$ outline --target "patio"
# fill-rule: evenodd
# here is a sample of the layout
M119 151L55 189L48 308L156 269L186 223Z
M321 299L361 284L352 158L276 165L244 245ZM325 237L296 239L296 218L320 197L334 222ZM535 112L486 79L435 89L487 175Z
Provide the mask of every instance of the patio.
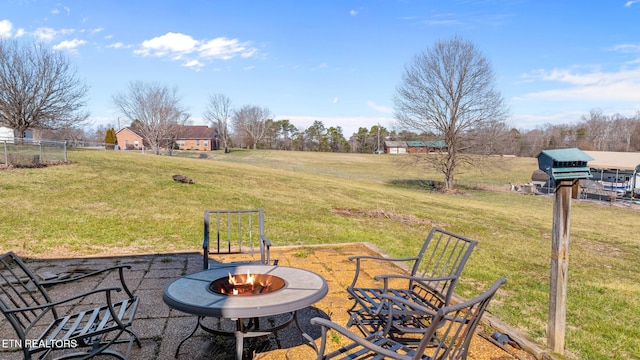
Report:
M178 344L195 327L196 317L169 308L162 300L163 289L171 281L183 275L197 272L202 269L202 254L190 253L115 256L68 259L24 259L35 274L59 274L65 272L95 270L118 264L131 264L133 269L128 272L127 284L140 298L140 305L133 328L142 342L142 348L133 347L131 359L173 359ZM352 305L345 290L353 278L354 264L348 260L348 256L365 254L380 255L377 250L364 243L334 245L295 247L272 247L272 259L279 259L279 265L302 268L313 271L326 279L329 289L328 295L313 306L298 312L298 318L304 331L314 338L319 337L319 330L310 325L309 319L318 316L329 318L340 324L346 324L348 317L346 310ZM245 348L252 352L254 359L313 359L316 353L306 343L296 326L292 325L273 334L245 342ZM209 359L233 359L235 349L233 337L215 337L199 329L194 336L182 345L178 358L194 360ZM521 340L527 351L515 349L507 345L513 354L506 352L478 334L471 345L469 359L534 359L543 353L543 349L534 349L529 341ZM515 332L487 313L484 318L497 328L484 331ZM0 349L0 356L4 359L22 359L22 353L14 351L4 344ZM10 340L13 330L3 318L0 322L0 334L4 334L1 340ZM247 260L247 254L238 259L226 254L219 261ZM50 292L62 295L73 290L60 288ZM342 340L337 338L332 346L339 347ZM224 329L231 324L212 324ZM275 318L265 320L277 322ZM397 268L389 271L403 271Z

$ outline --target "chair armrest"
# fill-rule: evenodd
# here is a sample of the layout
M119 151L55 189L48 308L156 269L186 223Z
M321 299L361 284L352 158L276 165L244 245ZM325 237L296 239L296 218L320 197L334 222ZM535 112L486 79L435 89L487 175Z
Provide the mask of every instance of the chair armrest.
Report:
M410 308L417 313L427 316L435 316L436 312L431 308L415 302L411 300L405 298L392 295L384 294L380 294L380 297L390 303L400 303ZM389 309L390 314L390 318L393 318L393 310L394 312L393 306L390 306Z
M371 260L390 261L394 262L403 261L409 261L416 260L419 258L417 257L395 258L383 257L364 255L353 255L355 256L350 256L347 258L351 261L355 261L354 260L358 261L364 259Z
M439 281L454 280L458 278L456 276L434 277L424 277L407 275L399 274L382 274L374 276L375 281L376 280L402 279L415 281L419 282L432 281Z
M402 360L410 359L410 357L381 347L368 340L370 338L383 337L382 333L376 333L371 335L367 338L362 338L345 328L327 319L318 317L314 317L309 321L314 325L318 325L322 327L322 338L321 346L318 352L318 359L321 359L325 349L326 343L327 330L330 329L335 331L349 339L358 345L370 350L375 353L383 356L387 358Z
M270 265L271 263L270 252L270 248L272 244L272 243L269 239L262 235L261 235L260 239L263 244L262 246L264 247L264 252L261 256L263 261L266 265ZM275 260L273 265L277 265L278 261L279 260Z
M89 273L67 279L59 280L41 281L40 284L44 286L52 285L56 285L68 283L71 283L75 281L94 276L115 270L118 270L120 282L122 287L125 291L129 297L133 297L133 293L128 288L124 279L124 269L131 269L131 265L118 265L115 266L99 270Z
M441 299L447 305L451 295L449 290L446 295L437 288L427 283L430 282L453 282L457 280L457 276L431 277L423 277L398 274L384 274L382 275L378 275L373 278L376 280L383 280L383 292L385 293L389 291L389 280L398 279L404 279L409 281L407 288L414 290L416 286L415 283L419 284L420 288ZM450 287L451 291L454 287ZM414 282L414 285L410 284Z
M425 329L415 325L421 323L420 319L429 318L433 320L438 314L439 308L433 306L429 304L423 304L407 298L392 295L382 294L380 296L383 301L388 304L385 312L388 314L385 322L388 327L405 334L419 334L425 332ZM399 313L396 315L393 313Z
M349 256L348 259L356 262L356 267L353 280L349 287L353 288L356 287L360 272L362 260L368 260L388 262L401 262L416 261L420 258L416 257L396 258L381 257L366 255L357 255L353 256Z
M116 287L111 287L107 288L103 288L92 290L88 292L70 297L65 299L53 302L43 304L36 306L25 307L3 310L3 312L11 313L29 311L48 308L63 304L71 301L86 297L86 296L98 293L104 292L110 294L111 291L115 291L118 292L122 290L122 288Z
M263 236L261 236L261 240L264 244L264 245L268 250L272 246L272 242L270 240Z

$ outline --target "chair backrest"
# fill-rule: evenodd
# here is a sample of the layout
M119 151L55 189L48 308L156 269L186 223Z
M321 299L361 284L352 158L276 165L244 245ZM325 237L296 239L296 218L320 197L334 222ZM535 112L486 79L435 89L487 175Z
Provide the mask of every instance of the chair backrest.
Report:
M204 259L204 269L208 268L208 253L225 254L240 253L247 252L253 255L254 249L259 248L262 263L268 263L267 254L265 254L265 250L267 240L265 235L264 222L264 213L262 209L254 209L250 210L204 210L204 237L203 241Z
M441 294L445 300L445 305L448 305L453 294L454 288L473 250L478 242L453 233L433 226L418 254L418 259L414 264L410 275L437 279L444 278L441 280L436 280L419 283L411 283L411 287L425 285Z
M506 282L506 278L500 278L487 290L479 296L464 302L444 307L438 310L417 349L415 359L422 359L424 355L428 355L432 359L446 359L451 360L466 359L468 352L470 343L473 337L476 328L489 303L501 285Z
M34 275L17 255L12 252L9 252L4 254L0 255L0 308L7 319L12 325L18 334L20 338L24 339L25 334L35 325L38 320L49 313L52 313L55 318L58 318L54 307L27 311L11 312L16 309L42 305L52 302L47 292Z

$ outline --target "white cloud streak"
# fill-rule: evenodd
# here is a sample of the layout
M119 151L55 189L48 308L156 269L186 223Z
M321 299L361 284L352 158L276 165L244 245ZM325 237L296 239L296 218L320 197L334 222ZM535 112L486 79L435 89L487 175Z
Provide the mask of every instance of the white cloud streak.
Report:
M38 28L33 32L33 36L35 36L37 40L45 42L52 42L55 37L57 33L57 31L51 28L45 27L40 27L42 28Z
M322 63L317 66L312 68L311 71L316 71L320 69L323 69L328 68L328 64L326 63Z
M391 114L393 113L393 109L392 108L380 105L378 105L372 101L368 101L367 100L366 105L375 110L379 112Z
M195 69L199 69L205 66L204 60L210 60L214 59L223 60L229 60L236 57L247 58L253 57L257 53L257 49L251 46L251 42L242 42L237 39L231 39L224 37L220 37L209 40L198 40L186 34L169 32L167 34L143 41L138 49L134 51L135 54L146 56L167 57L175 61L183 61L183 66Z
M584 73L580 73L573 69L567 69L539 70L526 75L529 78L551 83L557 83L561 85L553 89L533 92L518 97L514 100L520 101L528 99L555 101L571 100L588 101L623 101L640 102L640 67L636 68L622 69L616 72L593 71Z
M640 44L617 44L612 47L612 50L624 53L639 53L640 51Z
M66 50L72 52L77 52L77 48L87 43L86 42L85 40L74 39L72 40L67 40L63 41L58 44L53 46L54 51L55 50Z

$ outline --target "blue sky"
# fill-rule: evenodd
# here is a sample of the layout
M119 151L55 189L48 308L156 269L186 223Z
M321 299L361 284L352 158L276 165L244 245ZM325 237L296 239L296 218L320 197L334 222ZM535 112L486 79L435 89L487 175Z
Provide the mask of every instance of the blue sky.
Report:
M159 0L99 1L77 0L1 0L0 5L0 37L42 41L54 49L66 52L79 74L91 87L88 104L93 124L125 125L130 122L117 113L112 101L112 95L126 90L131 81L152 81L179 89L193 124L206 124L202 117L210 94L221 93L229 97L235 107L250 105L268 108L276 119L288 119L301 130L320 119L326 127L341 126L347 138L360 127L369 127L378 124L394 130L393 97L405 66L416 54L434 45L436 41L458 35L473 42L492 63L500 90L511 110L510 126L520 129L532 129L545 124L571 124L597 107L607 114L635 115L640 106L640 1L614 0L573 1L541 0L459 0L443 1L385 0L269 1Z

